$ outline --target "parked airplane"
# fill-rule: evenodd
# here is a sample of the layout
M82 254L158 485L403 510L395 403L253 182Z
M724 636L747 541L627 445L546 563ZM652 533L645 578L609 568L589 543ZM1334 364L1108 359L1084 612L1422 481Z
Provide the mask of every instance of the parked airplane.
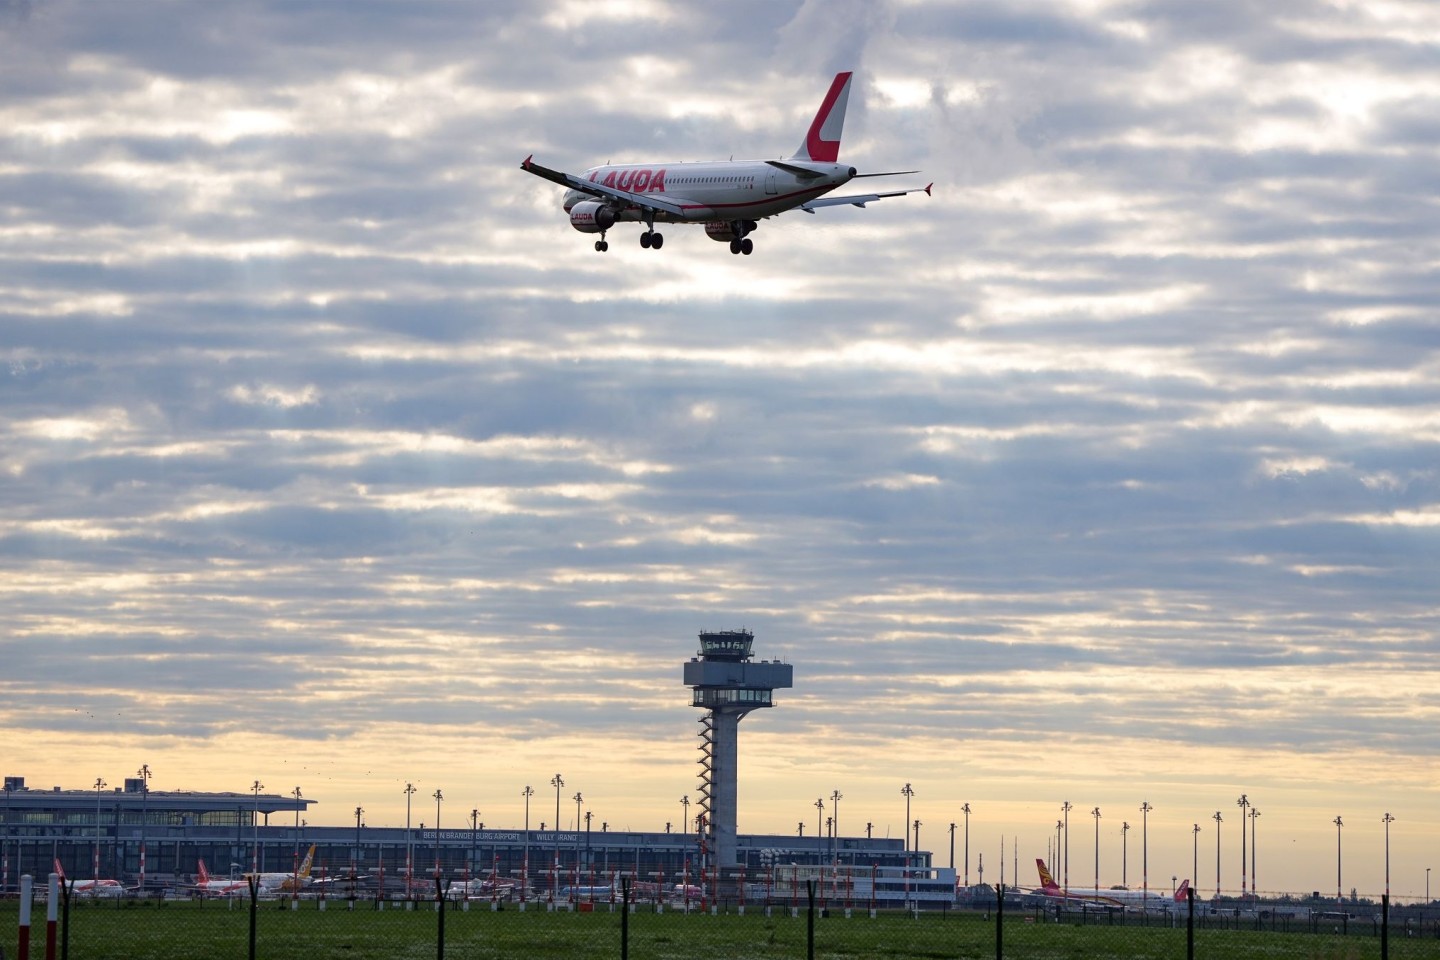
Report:
M296 883L302 888L310 884L310 874L317 846L312 844L297 870L292 872L269 872L245 875L247 878L255 875L260 893L290 892L296 889Z
M837 73L797 152L784 159L766 160L620 164L591 167L581 177L543 167L527 157L520 168L568 188L562 203L574 230L599 236L594 248L601 253L609 249L605 233L618 222L637 222L646 225L639 242L643 248L660 250L664 236L655 230L655 223L703 224L710 239L728 243L732 254L751 255L754 241L747 236L758 228L758 221L796 208L812 214L820 207L836 205L863 207L869 202L920 191L930 195L933 183L923 188L833 197L825 195L855 178L890 176L919 172L859 173L856 168L837 162L852 73Z
M1101 890L1090 888L1063 888L1055 882L1043 859L1037 858L1036 862L1041 886L1035 893L1048 897L1061 899L1079 904L1098 904L1108 907L1160 908L1185 901L1190 881L1185 879L1173 895L1167 895L1157 891L1132 890L1124 888L1116 888Z
M505 900L511 898L515 884L511 881L476 878L451 883L446 890L446 897L453 900L476 899L490 899Z
M248 883L245 879L236 880L211 877L209 873L204 860L200 859L198 863L198 878L192 887L204 896L238 896L248 894Z
M62 886L68 886L72 894L94 897L117 897L124 896L126 891L123 885L119 881L112 879L67 880L65 872L57 857L53 862L54 868Z

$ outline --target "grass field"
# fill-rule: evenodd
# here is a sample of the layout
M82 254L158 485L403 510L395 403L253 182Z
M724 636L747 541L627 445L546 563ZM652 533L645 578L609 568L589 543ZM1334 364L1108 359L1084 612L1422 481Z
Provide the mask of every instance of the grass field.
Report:
M249 903L129 902L74 903L69 921L69 957L73 960L227 960L248 957ZM437 957L439 917L430 903L378 912L368 901L350 911L344 901L331 901L323 912L310 900L292 912L288 903L262 902L257 912L256 957L265 960L384 960ZM612 960L621 956L621 916L600 905L598 913L547 912L543 909L490 911L487 904L476 904L467 912L448 906L445 915L445 957L510 960ZM639 960L761 960L807 957L807 918L777 909L770 919L753 906L745 916L639 912L629 915L629 957ZM872 958L987 960L995 957L995 918L976 913L869 918L862 910L847 920L837 913L815 920L815 957L829 960ZM1010 960L1183 960L1186 956L1186 930L1154 926L1086 926L1030 920L1023 916L1006 916L1003 955ZM1223 930L1197 930L1195 956L1204 960L1380 960L1380 940L1374 936ZM1396 960L1440 959L1440 940L1391 937L1390 956ZM0 903L4 956L16 957L17 903ZM45 905L38 903L32 918L31 957L43 957Z

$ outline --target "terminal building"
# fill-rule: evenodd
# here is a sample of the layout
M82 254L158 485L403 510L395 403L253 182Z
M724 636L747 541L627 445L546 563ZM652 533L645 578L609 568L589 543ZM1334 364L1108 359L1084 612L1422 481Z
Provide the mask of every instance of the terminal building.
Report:
M669 887L700 885L706 836L695 832L617 831L598 821L589 830L499 829L476 820L438 831L422 822L413 827L373 827L363 822L323 826L308 822L313 799L262 792L203 792L151 790L138 778L117 789L32 788L20 776L5 777L4 806L0 814L0 882L6 895L17 893L20 875L47 876L58 859L69 879L110 878L136 889L141 886L143 848L145 892L152 894L185 887L195 879L201 858L215 876L238 876L248 871L287 872L315 845L312 878L361 876L369 896L383 883L387 892L403 882L407 859L416 878L432 883L436 868L447 881L494 878L509 884L528 877L530 896L539 899L568 887L607 884L624 875ZM906 852L902 838L738 834L734 866L723 871L731 880L742 873L751 886L769 876L778 885L803 885L807 877L843 875L863 877L872 871L896 877L909 860L915 880L904 886L913 891L926 879L953 897L953 871L932 869L929 851Z
M390 895L394 884L414 895L407 878L456 882L491 881L491 888L522 889L528 897L554 896L562 889L596 889L627 876L656 890L705 890L718 899L742 897L758 883L789 888L791 897L811 880L835 893L863 889L878 900L952 902L955 894L954 869L932 869L929 852L907 849L907 839L837 836L833 827L806 837L802 820L795 836L738 833L738 723L750 712L773 705L773 690L792 687L791 665L752 658L753 633L744 630L701 633L698 654L683 665L683 682L692 689L692 705L705 711L700 723L701 770L696 815L673 831L613 831L587 813L584 830L497 829L461 813L457 827L370 827L357 807L353 822L313 825L308 814L315 801L300 794L267 794L258 780L247 793L150 790L148 768L110 790L101 778L91 789L33 788L20 776L6 776L0 826L0 893L15 893L21 875L47 876L58 862L69 879L109 878L146 893L184 889L198 873L201 859L214 877L293 871L314 845L311 878L349 879L352 895Z

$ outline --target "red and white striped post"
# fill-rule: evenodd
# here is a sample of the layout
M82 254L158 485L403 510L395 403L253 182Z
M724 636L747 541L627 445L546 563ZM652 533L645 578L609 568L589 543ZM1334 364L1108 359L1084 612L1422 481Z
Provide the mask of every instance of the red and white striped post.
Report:
M29 960L29 950L33 878L27 874L20 876L20 895L18 929L18 960Z
M48 893L45 950L45 960L56 960L58 913L60 897L60 879L58 873L51 873L48 878Z

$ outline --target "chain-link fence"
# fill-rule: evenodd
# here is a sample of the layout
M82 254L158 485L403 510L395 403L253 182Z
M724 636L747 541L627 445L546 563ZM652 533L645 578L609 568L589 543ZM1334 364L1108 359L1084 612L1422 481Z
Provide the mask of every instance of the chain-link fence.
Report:
M187 900L84 897L61 889L52 906L40 889L26 929L24 900L0 904L0 916L17 939L0 949L0 958L155 960L253 958L268 960L362 960L398 957L665 960L673 958L850 958L865 957L1048 960L1091 958L1338 960L1440 958L1440 914L1433 920L1412 907L1392 910L1387 897L1368 908L1300 909L1223 909L1191 899L1169 913L1145 913L1063 902L1015 908L1000 889L989 908L886 910L826 902L811 881L797 896L747 902L649 898L626 883L604 895L521 903L498 896L458 899L436 887L428 899L394 900L297 896L270 899L253 889L240 896Z

